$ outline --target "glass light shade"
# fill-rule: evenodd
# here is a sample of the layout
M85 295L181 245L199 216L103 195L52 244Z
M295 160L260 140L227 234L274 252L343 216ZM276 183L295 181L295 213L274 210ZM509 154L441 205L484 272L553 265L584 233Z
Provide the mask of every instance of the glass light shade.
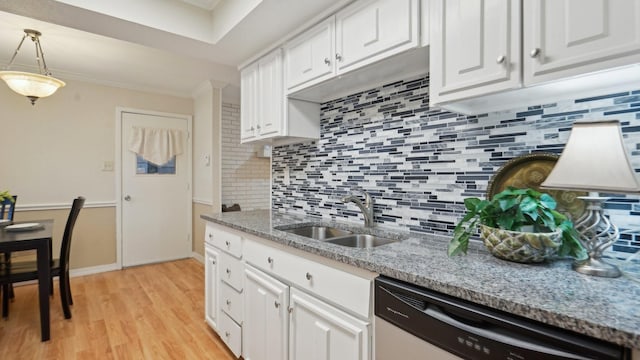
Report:
M603 120L602 121L576 122L573 126L569 139L561 156L541 187L549 189L559 189L582 190L593 192L626 193L640 193L640 186L630 162L624 145L619 120Z
M50 76L47 76L34 73L14 71L0 71L0 78L2 78L12 90L21 95L31 98L40 98L49 96L53 94L61 87L65 87L65 82Z

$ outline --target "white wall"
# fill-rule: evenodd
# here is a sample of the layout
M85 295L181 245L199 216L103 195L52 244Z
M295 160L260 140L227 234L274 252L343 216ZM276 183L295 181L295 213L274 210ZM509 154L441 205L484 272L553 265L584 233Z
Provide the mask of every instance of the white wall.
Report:
M256 151L261 146L249 144L240 144L240 106L235 104L223 103L222 108L222 203L231 206L235 203L239 204L242 210L263 209L270 209L270 158L257 158Z

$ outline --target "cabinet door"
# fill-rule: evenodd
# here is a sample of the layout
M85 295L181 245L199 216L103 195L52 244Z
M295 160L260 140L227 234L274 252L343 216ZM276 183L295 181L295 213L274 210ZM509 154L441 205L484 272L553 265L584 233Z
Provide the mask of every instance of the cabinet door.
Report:
M258 96L257 92L258 86L258 64L256 63L246 68L241 71L241 137L241 141L249 140L255 137L257 133L256 128L256 120L258 113Z
M258 101L259 107L256 127L260 136L265 136L273 134L282 134L284 122L283 111L284 101L283 76L282 53L280 49L277 50L262 58L258 62Z
M640 0L617 0L613 1L603 0L524 0L524 49L525 63L524 76L525 84L529 84L552 80L634 63L640 62Z
M205 320L213 329L217 329L218 305L218 287L219 283L218 270L219 265L218 260L218 252L210 245L206 244L205 247Z
M217 325L216 321L218 317L218 286L219 282L218 273L218 252L209 244L205 245L204 262L204 316L206 321L212 329L217 330Z
M521 49L520 45L521 23L521 4L519 0L489 0L479 1L457 0L431 0L430 63L430 98L432 105L512 88L520 87Z
M418 45L419 14L418 7L418 0L367 0L357 2L336 14L336 62L338 74L357 68Z
M290 316L290 360L366 360L370 358L369 349L370 330L369 324L361 321L317 299L291 287L290 305L292 310Z
M244 312L244 322L243 357L247 360L286 360L288 348L288 311L289 287L256 269L247 265L245 269Z
M285 45L285 70L287 89L291 92L303 87L300 85L308 86L320 82L329 78L334 74L335 70L334 55L335 57L334 45L334 31L335 21L333 16L304 33Z

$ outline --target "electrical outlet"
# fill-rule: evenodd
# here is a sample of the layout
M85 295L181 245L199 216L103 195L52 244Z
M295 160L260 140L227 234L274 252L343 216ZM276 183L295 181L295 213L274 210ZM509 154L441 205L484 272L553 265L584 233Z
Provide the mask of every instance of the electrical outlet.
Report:
M109 172L114 171L114 162L109 160L105 160L103 163L103 166L102 171Z

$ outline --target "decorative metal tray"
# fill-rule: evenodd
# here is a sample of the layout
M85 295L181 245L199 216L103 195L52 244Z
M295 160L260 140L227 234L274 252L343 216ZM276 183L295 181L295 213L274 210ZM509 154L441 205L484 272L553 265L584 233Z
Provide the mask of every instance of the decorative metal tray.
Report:
M488 183L487 192L487 198L490 199L496 194L511 186L518 188L530 188L548 193L556 199L558 205L557 210L565 214L572 220L578 219L586 210L586 206L583 200L576 198L579 196L586 196L586 192L554 190L540 189L540 185L546 178L556 163L559 156L552 153L541 152L521 156L512 159L500 167Z

